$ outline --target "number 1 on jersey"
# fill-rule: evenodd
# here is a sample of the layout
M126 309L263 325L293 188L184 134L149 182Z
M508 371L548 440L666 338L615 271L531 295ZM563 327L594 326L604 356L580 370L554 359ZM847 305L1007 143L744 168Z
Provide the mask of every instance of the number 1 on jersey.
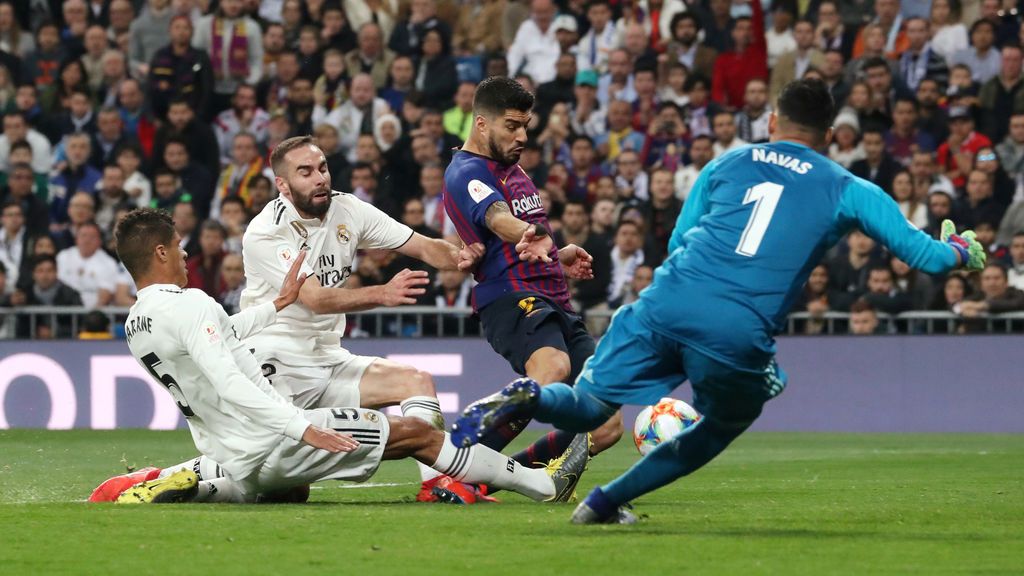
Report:
M755 203L749 219L743 232L739 243L735 251L739 254L750 257L755 256L760 246L781 196L784 186L769 182L764 182L748 189L743 201L743 205Z

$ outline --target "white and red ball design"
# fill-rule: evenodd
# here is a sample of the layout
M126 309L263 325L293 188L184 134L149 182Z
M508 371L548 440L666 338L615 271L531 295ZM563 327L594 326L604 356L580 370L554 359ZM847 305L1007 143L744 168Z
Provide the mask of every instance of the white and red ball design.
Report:
M671 439L700 420L701 416L695 409L685 402L670 398L662 398L656 405L646 407L637 417L634 425L633 434L634 441L639 451L643 455L647 454L663 441Z

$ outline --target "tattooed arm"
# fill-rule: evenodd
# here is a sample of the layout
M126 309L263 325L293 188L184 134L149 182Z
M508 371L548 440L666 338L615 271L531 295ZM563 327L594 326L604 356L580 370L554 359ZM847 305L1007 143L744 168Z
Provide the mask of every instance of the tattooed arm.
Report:
M493 233L506 242L518 243L522 238L524 233L529 229L534 229L538 236L546 235L546 231L542 226L529 224L515 217L511 212L507 203L503 201L497 201L489 206L485 214L486 225Z
M516 251L522 260L532 262L540 261L545 262L550 262L549 251L554 244L545 227L539 224L530 224L515 217L511 212L507 203L502 200L489 205L485 214L485 221L488 228L496 235L504 241L516 244Z

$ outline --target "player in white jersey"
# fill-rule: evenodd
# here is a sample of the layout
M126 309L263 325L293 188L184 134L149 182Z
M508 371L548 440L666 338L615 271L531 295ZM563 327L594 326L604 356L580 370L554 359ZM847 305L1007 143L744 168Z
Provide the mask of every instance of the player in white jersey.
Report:
M371 248L393 249L441 269L469 268L475 261L472 249L459 250L449 242L424 237L353 195L332 192L325 156L309 137L297 137L279 143L271 158L281 196L268 204L248 225L242 244L247 284L240 301L243 310L272 301L285 281L291 263L300 250L308 254L302 270L310 279L304 284L297 304L284 310L273 324L245 341L267 377L280 394L302 409L337 406L358 406L375 409L398 404L403 415L420 418L440 430L445 429L431 374L381 358L354 355L340 345L345 326L344 312L413 303L427 282L426 272L403 270L386 285L355 289L341 289L353 269L357 250ZM420 465L422 485L416 499L437 502L451 482L426 465ZM182 467L192 467L202 480L221 476L218 463L208 458L193 459L163 470L164 476ZM114 476L96 491L105 492L107 482L114 483L113 493L128 479ZM284 498L303 500L292 493Z
M538 500L549 500L574 482L587 460L584 449L574 458L563 459L560 468L544 472L519 466L495 451L456 449L445 434L418 418L389 417L373 410L342 406L302 410L281 396L265 378L254 357L240 339L256 334L276 321L278 313L298 298L306 277L301 273L305 252L297 251L289 259L289 270L275 298L229 318L220 305L200 290L181 288L187 284L185 254L170 216L160 210L138 209L127 215L117 227L118 254L138 287L138 298L125 323L129 349L142 366L169 391L188 422L195 444L202 453L218 462L226 476L199 482L195 471L185 468L163 478L138 483L119 495L117 502L136 503L185 501L252 502L262 493L327 479L365 480L374 473L382 459L413 457L463 481L491 483Z
M285 140L274 149L271 161L280 195L249 223L243 241L243 256L248 282L240 300L243 309L271 300L283 281L289 264L286 258L303 249L309 252L304 271L310 275L296 305L285 311L274 325L248 341L264 371L277 390L302 408L348 405L377 409L398 404L403 415L421 418L441 430L444 425L431 374L381 358L354 355L341 346L346 312L414 303L428 281L426 272L404 270L383 286L342 289L355 266L357 249L392 249L440 269L469 268L474 262L472 250L461 251L447 241L423 237L356 196L332 191L325 155L309 136ZM418 500L437 500L432 487L444 478L425 466L421 466L422 483Z

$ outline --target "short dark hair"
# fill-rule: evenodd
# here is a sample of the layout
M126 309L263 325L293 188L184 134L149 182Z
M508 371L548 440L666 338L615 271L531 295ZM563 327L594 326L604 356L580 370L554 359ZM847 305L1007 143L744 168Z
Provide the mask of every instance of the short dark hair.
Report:
M835 102L826 84L819 79L800 79L788 83L783 89L778 99L778 107L780 115L792 122L811 131L818 133L821 138L828 131L835 116Z
M155 170L153 178L154 182L158 178L162 176L169 176L173 178L177 178L176 174L168 168L164 167L160 167Z
M868 124L862 131L861 136L862 140L864 136L868 134L873 134L877 135L884 140L885 136L886 130L880 126L876 124Z
M244 213L246 206L245 201L240 197L236 195L231 195L224 198L221 202L221 212L225 206L229 204L236 204L241 206Z
M1008 279L1008 269L1006 265L1001 262L997 260L991 260L986 263L984 269L995 268L999 270L1004 279Z
M891 73L888 62L884 58L879 56L869 58L862 64L861 69L865 72L870 69L877 68L884 68L887 72Z
M32 145L26 140L21 140L11 144L10 147L9 154L19 149L27 149L31 153L33 152Z
M691 11L676 13L671 20L669 29L674 37L674 32L678 24L684 20L691 20L694 24L699 34L702 28L701 20Z
M879 271L887 273L891 278L895 278L895 274L890 266L883 264L876 264L869 267L868 272L868 278L873 273Z
M634 220L628 219L620 219L616 227L616 233L621 229L626 226L633 226L639 235L643 236L644 232L643 226L638 222Z
M594 146L593 140L585 134L579 134L569 138L570 148L580 141L586 142L590 147Z
M688 75L684 83L684 91L689 92L696 88L697 84L702 84L705 90L709 89L711 84L710 80L704 75L700 73L693 73Z
M863 298L860 298L851 305L850 310L851 314L863 312L869 312L876 313L875 307L867 300Z
M141 147L133 142L126 142L121 144L114 150L113 155L114 159L121 157L123 154L128 153L134 154L137 158L142 159L143 155Z
M580 206L584 213L589 215L589 211L587 207L587 204L584 200L576 198L568 198L564 204L564 208L568 208L570 206Z
M188 142L182 137L177 135L173 135L168 137L164 147L165 152L168 147L173 144L181 145L188 151L189 147Z
M89 220L79 225L79 231L85 228L92 228L100 235L101 239L104 235L102 227L94 220Z
M107 315L97 310L94 310L89 312L83 317L81 331L85 332L100 333L110 331L110 320Z
M115 233L118 256L134 280L148 271L154 248L158 245L169 245L172 241L175 233L174 222L167 212L151 208L139 208L131 212L117 224Z
M28 118L25 112L18 110L13 110L3 115L3 119L10 118L20 118L24 123L28 124Z
M38 254L33 257L31 263L31 270L34 271L41 263L48 262L53 264L56 269L57 263L55 255L51 254Z
M293 150L305 145L315 145L314 138L308 135L289 138L283 141L276 146L271 154L270 158L271 168L275 175L283 173L284 165L284 157Z
M486 79L479 84L474 96L473 113L492 117L504 114L506 110L512 109L522 112L527 112L534 106L534 96L513 79L505 77L495 76Z
M969 35L972 36L979 27L984 26L989 26L991 32L995 35L997 31L995 24L987 19L981 18L972 24L969 31Z
M227 238L227 230L219 221L212 219L208 219L203 222L200 228L200 232L208 231L220 234L222 238Z
M906 97L897 97L894 103L893 109L895 109L895 106L902 103L905 104L910 104L913 108L915 112L919 112L919 105L916 98Z

